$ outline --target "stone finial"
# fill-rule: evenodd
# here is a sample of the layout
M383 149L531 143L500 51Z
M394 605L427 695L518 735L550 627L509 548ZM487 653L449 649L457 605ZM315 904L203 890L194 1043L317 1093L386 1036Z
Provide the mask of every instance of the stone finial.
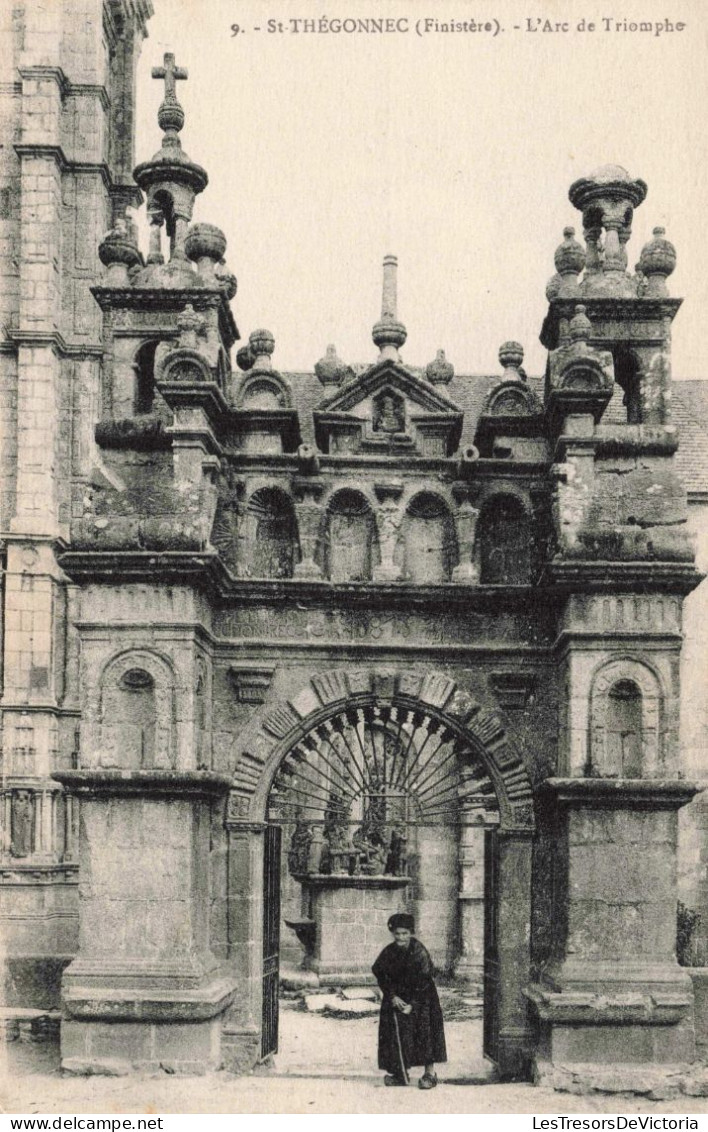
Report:
M215 266L223 260L227 244L224 234L217 226L207 223L198 223L190 226L184 244L184 249L187 257L195 263L202 278L209 283L217 283L215 275Z
M587 342L592 331L592 325L586 314L586 307L580 304L575 307L575 312L569 326L569 334L572 342Z
M202 315L198 314L191 303L187 303L176 319L176 323L180 333L179 346L185 348L196 349L197 345L197 336L202 333L205 327L205 320Z
M579 294L578 277L585 266L586 260L586 253L582 246L575 238L575 229L571 225L563 229L563 241L556 250L554 257L554 261L558 277L558 296L562 298L574 297Z
M653 239L646 243L641 252L638 268L641 273L647 280L647 294L657 296L667 295L666 279L675 269L677 256L675 246L665 238L665 228L656 226L653 230Z
M425 375L427 380L433 384L448 384L454 376L455 371L453 366L446 358L444 349L438 349L435 359L426 366Z
M165 87L164 99L158 110L158 123L160 127L166 134L179 133L184 125L185 116L176 94L176 81L188 79L187 69L176 66L174 53L165 53L163 57L163 67L152 67L151 76L155 79L164 79Z
M405 327L397 318L397 257L390 255L386 255L383 262L383 281L381 319L374 325L372 332L373 342L380 348L380 357L399 361L398 349L406 342L407 332Z
M525 376L521 367L523 362L524 354L523 346L519 343L515 341L507 341L500 346L498 354L499 361L504 370L503 376L505 380L524 380Z
M235 274L231 272L224 259L221 259L215 268L215 277L217 282L222 289L228 301L233 299L237 293L238 283Z
M114 227L107 232L99 245L98 252L100 261L107 267L106 283L110 286L130 286L129 269L142 264L142 258L132 234L128 230L127 221L123 218L117 218Z
M563 278L556 272L549 280L546 286L546 296L549 302L552 302L558 296Z
M249 339L249 350L254 360L251 368L254 370L272 370L271 356L275 348L275 339L271 332L266 329L257 329L250 334Z
M353 370L338 357L334 344L328 344L325 354L315 365L315 373L319 380L324 386L331 385L339 385L353 376Z
M584 269L586 254L582 246L575 238L575 227L568 226L563 229L563 241L556 250L554 257L554 262L557 272L562 275L569 274L577 276Z

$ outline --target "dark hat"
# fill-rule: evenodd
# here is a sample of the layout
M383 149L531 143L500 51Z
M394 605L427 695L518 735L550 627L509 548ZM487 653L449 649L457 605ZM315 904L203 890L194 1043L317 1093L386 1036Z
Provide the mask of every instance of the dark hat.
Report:
M414 919L411 915L404 913L396 913L389 918L388 923L388 929L391 933L400 928L406 929L413 933L415 928Z

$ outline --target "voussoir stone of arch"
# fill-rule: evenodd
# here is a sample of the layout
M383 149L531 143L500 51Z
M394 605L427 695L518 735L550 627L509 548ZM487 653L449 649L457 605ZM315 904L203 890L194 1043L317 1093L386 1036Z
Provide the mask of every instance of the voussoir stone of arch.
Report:
M432 673L425 676L419 696L422 701L442 709L454 693L456 686L454 681L442 674Z
M323 706L348 697L349 689L346 672L336 671L321 673L314 676L311 682Z
M290 704L283 704L275 706L271 709L267 717L263 720L262 727L272 735L279 739L284 738L298 723L300 718L295 712Z

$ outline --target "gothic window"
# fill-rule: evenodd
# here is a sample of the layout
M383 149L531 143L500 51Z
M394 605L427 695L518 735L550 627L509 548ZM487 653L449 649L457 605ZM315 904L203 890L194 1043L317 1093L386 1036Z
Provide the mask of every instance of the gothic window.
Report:
M479 524L480 580L482 584L495 585L527 584L530 576L530 531L526 512L520 501L511 495L498 495L489 500L483 509Z
M404 577L417 584L435 584L449 581L458 559L457 546L452 518L444 502L435 495L424 493L413 498L408 507L404 529Z
M373 515L364 496L353 490L342 490L335 495L328 508L324 548L325 574L331 581L367 581L371 579L375 528Z
M155 355L158 343L157 341L145 342L137 352L134 365L135 377L134 411L136 415L151 412L153 408L155 388L154 381Z
M607 772L622 777L631 778L642 777L642 698L640 690L632 680L623 679L616 682L610 690L607 699L606 743L607 747Z
M253 577L268 578L292 578L295 559L296 531L294 515L291 500L278 488L262 488L254 493L248 506L249 554L244 573Z

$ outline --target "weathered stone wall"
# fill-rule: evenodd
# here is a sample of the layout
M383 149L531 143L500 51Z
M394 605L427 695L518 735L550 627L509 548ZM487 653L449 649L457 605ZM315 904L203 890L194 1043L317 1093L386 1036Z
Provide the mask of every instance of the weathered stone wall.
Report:
M130 126L135 58L151 6L114 0L67 0L44 9L21 1L3 5L0 19L1 92L0 97L0 273L0 321L8 331L0 345L0 526L9 533L3 591L4 656L3 731L3 840L0 862L3 880L1 927L8 955L8 1001L56 1006L60 968L75 950L77 930L75 832L67 807L49 776L77 759L76 591L57 567L51 548L53 538L69 535L72 475L85 482L96 457L93 430L97 415L101 343L101 314L89 290L100 274L96 247L114 212L135 198L135 187L120 184L127 162L108 141L112 99L119 94ZM12 835L13 815L23 805L32 815L26 838ZM122 146L131 157L133 129L129 127ZM118 50L118 22L124 33Z
M684 640L681 661L681 754L685 776L705 784L708 779L708 580L704 580L684 601ZM679 895L686 907L699 914L701 919L694 932L691 950L691 960L698 965L708 965L708 813L706 794L702 794L681 814L679 850ZM689 523L696 539L697 567L708 572L708 503L697 500L689 505Z

